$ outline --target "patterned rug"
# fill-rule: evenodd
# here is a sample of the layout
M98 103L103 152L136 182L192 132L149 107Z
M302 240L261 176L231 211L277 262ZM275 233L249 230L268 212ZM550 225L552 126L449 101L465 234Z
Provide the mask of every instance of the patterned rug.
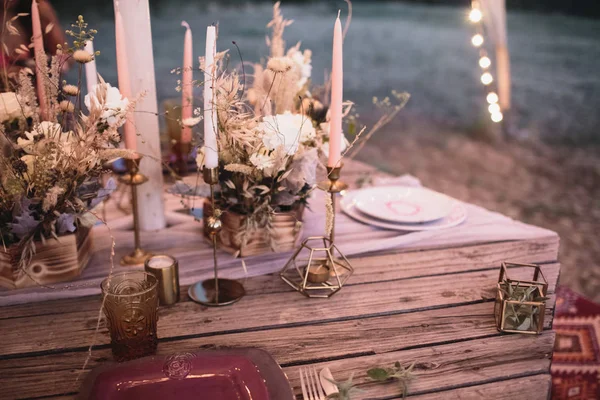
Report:
M556 332L556 339L551 367L553 380L552 399L557 400L593 400L600 399L600 306L584 298L567 288L560 286L557 290L556 310L553 328Z

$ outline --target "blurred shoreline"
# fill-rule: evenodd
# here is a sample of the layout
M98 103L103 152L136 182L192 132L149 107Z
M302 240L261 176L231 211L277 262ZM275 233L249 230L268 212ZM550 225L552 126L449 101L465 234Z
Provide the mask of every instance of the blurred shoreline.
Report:
M600 3L594 0L565 1L561 0L506 0L506 4L509 11L516 10L522 10L550 14L557 14L570 15L588 18L600 18ZM381 3L395 3L418 4L430 6L450 6L463 8L469 6L469 0L353 0L353 4L368 3L372 4ZM237 6L247 4L263 4L276 2L269 0L193 0L194 5L203 6L217 5L224 6ZM298 5L327 4L335 8L345 8L345 3L340 0L284 0L281 5L292 4ZM151 6L157 8L175 4L189 4L190 0L150 0ZM105 0L86 0L86 6L96 11L109 11ZM68 0L53 0L53 4L60 9L72 8L72 3Z

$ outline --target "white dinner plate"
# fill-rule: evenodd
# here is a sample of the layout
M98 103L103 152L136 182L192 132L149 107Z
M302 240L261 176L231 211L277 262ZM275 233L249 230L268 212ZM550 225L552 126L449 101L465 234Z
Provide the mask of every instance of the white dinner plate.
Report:
M381 220L362 213L356 208L356 196L360 190L348 192L341 200L340 203L342 211L353 219L366 224L386 229L398 231L426 231L443 229L453 227L458 225L465 221L467 217L467 213L463 204L456 200L452 199L452 204L450 214L443 218L428 223L410 224L396 223Z
M356 207L363 213L375 218L386 221L398 223L424 223L442 219L450 214L455 200L443 194L424 188L400 186L382 186L363 189L356 192L354 196Z

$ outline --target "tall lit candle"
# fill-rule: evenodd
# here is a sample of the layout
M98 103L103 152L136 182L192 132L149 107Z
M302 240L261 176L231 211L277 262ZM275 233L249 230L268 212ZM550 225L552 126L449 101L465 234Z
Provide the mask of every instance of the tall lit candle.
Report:
M97 76L97 72L95 58L93 60L85 64L86 81L87 87L87 92L91 94L94 90L93 88L96 86L98 81ZM85 46L85 50L90 54L94 55L94 47L92 41L87 41Z
M36 84L41 120L48 120L48 112L47 99L44 84L46 77L42 76L40 64L45 57L42 57L45 53L40 15L37 0L32 1L31 14L34 52L36 67Z
M183 70L182 73L182 104L181 115L182 121L192 117L193 109L193 57L192 34L191 30L187 22L183 21L182 24L186 29L184 40ZM182 126L181 135L181 143L191 143L192 129L188 126Z
M126 38L125 33L122 16L119 7L119 3L115 1L115 22L116 52L116 56L118 77L119 89L122 94L131 101L132 100L132 96L129 72L128 56L125 39ZM125 144L128 149L136 151L137 147L137 142L135 126L132 119L131 115L129 115L124 126Z
M332 82L331 91L330 118L329 143L329 148L328 167L337 167L341 157L342 123L343 82L343 40L341 23L338 12L338 16L335 22L333 40L332 67L331 78Z
M216 168L218 165L218 158L216 132L216 127L218 126L216 106L214 104L214 88L216 73L216 65L215 61L216 51L216 26L209 26L207 29L205 59L204 84L204 136L205 156L204 163L206 168Z

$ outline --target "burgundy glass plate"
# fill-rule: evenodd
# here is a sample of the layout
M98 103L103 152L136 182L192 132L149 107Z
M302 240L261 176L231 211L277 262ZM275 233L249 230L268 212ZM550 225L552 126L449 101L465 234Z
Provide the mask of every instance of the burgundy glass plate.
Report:
M265 351L258 349L230 349L226 350L204 351L196 353L180 353L168 356L153 356L122 363L111 363L93 370L86 379L79 395L79 399L108 400L142 399L147 400L159 399L164 400L210 399L230 400L267 400L294 399L293 394L286 376L272 357Z

